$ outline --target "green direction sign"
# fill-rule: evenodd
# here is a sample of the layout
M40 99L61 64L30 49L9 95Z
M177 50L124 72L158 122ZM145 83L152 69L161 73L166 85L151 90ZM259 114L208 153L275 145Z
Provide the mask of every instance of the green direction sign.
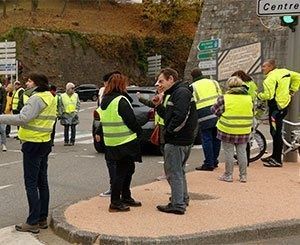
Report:
M216 52L202 52L197 54L197 59L200 60L204 60L211 59L216 57Z
M220 48L220 39L211 39L209 40L205 40L200 42L197 47L198 49L198 50L202 51L207 50L214 50Z

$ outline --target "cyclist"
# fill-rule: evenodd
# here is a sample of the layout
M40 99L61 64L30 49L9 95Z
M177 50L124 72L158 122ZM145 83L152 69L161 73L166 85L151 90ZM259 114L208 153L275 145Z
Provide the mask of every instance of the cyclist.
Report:
M261 159L266 167L282 167L282 157L281 155L283 147L282 133L282 125L284 117L287 115L287 109L290 102L291 101L290 88L291 75L289 70L285 69L278 69L276 66L275 60L269 59L263 63L262 68L263 72L266 77L263 83L263 92L258 94L258 99L263 100L267 100L269 109L269 116L270 132L273 139L273 151L272 155Z

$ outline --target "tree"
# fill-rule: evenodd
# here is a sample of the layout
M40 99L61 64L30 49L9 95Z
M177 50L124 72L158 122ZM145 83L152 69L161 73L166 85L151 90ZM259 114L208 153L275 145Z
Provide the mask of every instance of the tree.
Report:
M34 14L35 13L38 7L38 0L31 0L31 10Z
M60 15L62 18L64 16L65 12L67 6L68 0L64 0L64 4L61 12Z
M6 18L7 16L6 10L7 6L6 4L6 0L3 0L3 18Z

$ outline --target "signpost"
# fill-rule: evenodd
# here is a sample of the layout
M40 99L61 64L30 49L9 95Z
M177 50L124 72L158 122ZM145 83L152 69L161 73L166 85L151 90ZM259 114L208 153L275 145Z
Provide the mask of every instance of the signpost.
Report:
M10 42L6 41L4 42L0 42L0 75L18 75L17 73L17 69L16 50L16 42L14 41Z
M257 15L260 16L274 16L293 15L300 15L300 4L299 0L257 0Z
M242 70L246 72L246 73L250 75L258 73L261 73L262 53L261 47L261 43L259 42L243 46L225 50L218 53L218 81L224 81L228 79L234 72L238 70Z
M155 56L151 56L147 58L148 64L148 71L147 73L148 77L155 77L157 73L161 70L161 60L162 56L156 54Z
M217 61L216 61L218 49L220 48L221 44L221 39L217 38L211 38L213 39L205 40L201 41L196 48L200 51L197 55L197 59L201 62L199 62L198 67L202 70L202 74L205 76L215 76L217 73L216 66L217 68Z

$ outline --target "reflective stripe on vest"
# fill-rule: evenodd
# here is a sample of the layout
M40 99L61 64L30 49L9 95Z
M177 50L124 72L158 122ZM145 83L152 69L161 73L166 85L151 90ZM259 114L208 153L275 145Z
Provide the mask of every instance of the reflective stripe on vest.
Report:
M192 84L193 90L193 94L195 101L196 105L196 109L198 110L205 107L213 105L216 101L219 95L221 95L221 91L217 82L213 80L207 79L202 79L197 81Z
M106 146L115 146L122 145L131 141L137 138L137 135L128 128L121 117L118 112L119 102L121 98L122 98L126 99L129 105L131 105L127 98L123 96L118 96L112 100L108 106L105 110L99 109L100 119L102 125L103 131L104 142Z
M78 95L79 94L75 93L70 96L66 93L64 93L61 95L62 103L64 108L64 112L67 113L71 113L76 111L76 107L78 99Z
M249 134L251 131L253 120L253 106L252 99L250 95L230 94L225 94L224 97L224 104L225 110L219 119L217 124L217 128L224 133L236 135Z
M17 110L18 105L19 101L19 95L20 91L24 91L24 90L23 88L19 88L13 95L12 104L12 110Z
M53 96L50 92L46 91L47 92L39 92L32 95L31 97L35 96L39 97L45 102L46 106L36 118L30 121L25 125L20 127L18 132L18 136L22 141L37 142L46 142L50 141L52 131L54 123L56 119L56 113L57 103Z

